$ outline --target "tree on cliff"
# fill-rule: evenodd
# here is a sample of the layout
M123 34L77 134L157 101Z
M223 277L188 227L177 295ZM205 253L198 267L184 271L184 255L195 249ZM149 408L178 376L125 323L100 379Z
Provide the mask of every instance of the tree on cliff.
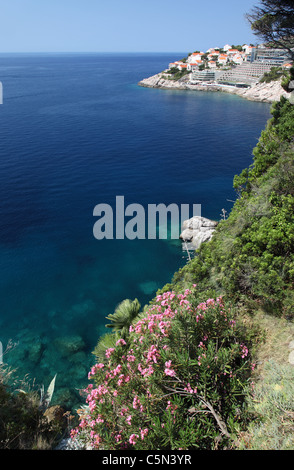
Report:
M266 43L274 47L287 49L292 59L294 60L294 4L293 0L260 0L260 5L254 7L250 13L246 14L246 17L250 24L254 34L261 38Z

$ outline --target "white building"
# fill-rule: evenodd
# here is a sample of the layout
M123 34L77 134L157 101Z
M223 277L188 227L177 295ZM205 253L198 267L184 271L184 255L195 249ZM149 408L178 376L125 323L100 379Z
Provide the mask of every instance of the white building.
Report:
M189 64L181 63L180 62L177 66L177 67L180 71L187 70L191 70L187 67L189 67Z
M228 55L226 54L220 54L218 57L218 63L222 65L226 65L228 61Z
M210 71L206 70L204 71L196 71L193 73L192 74L191 81L199 81L210 82L215 80L215 73L214 71Z
M228 49L227 52L228 55L230 56L238 54L240 54L240 51L237 49Z
M187 61L188 63L192 63L198 61L198 60L202 60L202 56L205 54L202 52L198 52L200 53L193 53L188 57Z
M213 61L213 58L220 55L219 51L212 51L212 52L208 54L208 59L210 60L212 59Z
M191 70L193 71L197 71L199 68L199 66L203 64L203 61L201 60L188 64L191 66Z
M223 49L225 52L229 50L230 49L232 49L232 46L227 44L227 45L224 46Z
M239 65L241 65L244 61L244 57L243 59L242 55L238 54L234 54L236 55L231 56L231 60L235 63Z
M246 44L245 43L242 47L243 50L245 54L251 54L252 50L252 46L250 46Z

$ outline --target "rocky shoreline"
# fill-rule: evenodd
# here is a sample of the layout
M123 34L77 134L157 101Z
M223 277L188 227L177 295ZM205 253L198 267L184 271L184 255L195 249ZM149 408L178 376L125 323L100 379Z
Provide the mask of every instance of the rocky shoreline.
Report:
M202 84L191 84L187 75L178 81L169 79L164 72L162 72L142 80L137 84L142 87L181 90L203 91L216 92L224 92L238 95L239 96L252 101L266 102L271 103L280 100L281 96L289 98L291 93L287 93L281 86L281 80L275 81L268 83L257 83L249 88L238 88L233 86L204 83Z

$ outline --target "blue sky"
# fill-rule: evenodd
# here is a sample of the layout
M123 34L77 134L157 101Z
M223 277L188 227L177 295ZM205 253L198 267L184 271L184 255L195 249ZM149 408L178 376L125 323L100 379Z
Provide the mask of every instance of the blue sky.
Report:
M258 0L119 0L1 0L0 5L0 52L192 52L196 50L206 50L210 47L222 46L228 44L256 43L257 41L244 17L245 13L258 3Z

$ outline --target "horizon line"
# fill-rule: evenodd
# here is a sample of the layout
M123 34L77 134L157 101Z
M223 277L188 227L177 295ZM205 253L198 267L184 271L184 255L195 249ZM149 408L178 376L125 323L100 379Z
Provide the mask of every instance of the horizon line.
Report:
M182 50L183 51L0 51L0 54L109 54L113 54L142 53L147 53L145 54L152 53L180 53L187 52Z
M183 50L179 51L174 50L168 51L140 51L142 50L134 51L57 51L51 50L53 51L0 51L0 54L173 54L190 53L190 49L189 52ZM258 43L255 44L258 45Z

